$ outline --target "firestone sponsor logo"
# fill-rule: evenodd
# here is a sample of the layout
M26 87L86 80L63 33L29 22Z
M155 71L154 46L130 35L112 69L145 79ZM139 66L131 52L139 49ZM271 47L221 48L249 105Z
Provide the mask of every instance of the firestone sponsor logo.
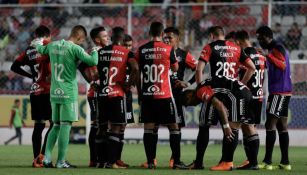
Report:
M237 47L229 46L221 46L217 45L213 47L215 48L213 49L218 50L222 49L225 50L227 49L232 50L238 50L238 48Z
M141 50L142 55L143 54L149 52L158 52L158 51L162 52L166 52L168 50L165 48L158 47L154 48L145 48Z

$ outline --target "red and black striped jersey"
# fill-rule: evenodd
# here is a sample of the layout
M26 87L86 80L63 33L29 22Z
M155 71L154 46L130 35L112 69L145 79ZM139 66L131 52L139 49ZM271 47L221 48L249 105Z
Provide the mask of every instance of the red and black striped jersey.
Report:
M99 79L100 83L98 95L100 96L111 97L116 97L121 96L122 98L125 94L125 90L126 70L128 63L129 59L134 59L134 54L129 50L122 46L116 45L110 45L105 47L98 50L98 63L97 67L99 75Z
M205 61L206 63L210 63L210 71L212 79L219 78L224 76L233 78L237 78L240 64L245 62L249 60L249 59L242 49L237 45L234 43L230 41L221 40L217 40L205 46L202 51L199 60L201 61Z
M17 61L22 65L26 65L30 67L31 74L34 75L33 79L33 83L31 87L30 94L36 95L45 94L49 94L50 92L50 74L51 76L50 62L49 57L45 55L41 55L41 54L37 52L36 48L32 46L29 46L25 51L17 57L16 61Z
M248 81L247 85L250 90L251 90L253 97L253 99L259 99L259 101L262 101L263 99L263 88L264 74L266 63L266 57L259 53L255 48L251 47L248 47L244 49L244 51L249 58L251 59L254 64L256 69L250 80ZM240 69L240 75L241 79L243 77L246 70L245 71L245 67L242 67L241 71Z
M142 98L157 99L163 99L172 97L172 94L170 82L170 66L177 63L174 49L171 46L159 41L151 41L138 48L136 54L136 58L139 64L141 75L141 92Z

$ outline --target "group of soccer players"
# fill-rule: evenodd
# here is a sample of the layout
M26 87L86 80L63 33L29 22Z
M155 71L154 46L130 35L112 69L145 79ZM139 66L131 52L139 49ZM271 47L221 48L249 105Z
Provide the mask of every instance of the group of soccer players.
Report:
M272 153L278 129L282 157L278 168L291 170L288 156L289 138L287 130L287 112L292 90L290 77L289 54L283 45L274 41L272 30L266 26L260 27L257 31L257 39L262 49L253 48L249 38L249 34L243 30L230 33L226 38L222 27L216 26L209 28L209 43L203 49L198 62L190 53L179 48L180 38L180 31L174 27L165 28L161 22L153 22L150 26L149 33L150 41L141 46L133 53L132 48L132 37L126 34L123 28L119 27L112 28L111 41L110 45L108 33L104 27L97 27L91 30L90 36L95 46L87 52L79 46L85 41L87 34L86 29L80 25L74 26L67 40L51 41L49 28L40 25L35 31L36 37L25 51L16 60L12 66L12 71L33 79L30 97L32 110L32 118L35 122L32 139L34 156L33 167L53 167L51 155L54 145L58 141L58 158L55 167L60 168L72 168L77 167L66 161L66 154L72 122L78 121L78 107L77 103L78 91L76 73L78 69L89 84L88 101L90 106L92 123L89 136L90 158L90 167L107 168L126 168L130 166L121 160L125 128L127 123L133 123L132 95L131 88L136 87L138 91L138 99L141 111L139 121L144 124L144 131L143 140L147 161L140 166L153 170L157 165L156 154L159 126L163 125L168 127L170 135L169 141L172 152L170 159L170 167L174 169L203 169L203 157L209 141L209 129L211 125L215 125L220 122L224 134L221 160L217 165L209 169L226 171L234 169L233 156L238 143L238 129L242 129L244 147L247 159L238 169L258 170L260 168L272 170ZM185 165L180 159L181 128L185 126L185 115L184 106L196 105L202 103L196 149L196 159L189 165ZM258 164L259 137L255 126L260 123L263 95L264 70L268 68L268 80L269 94L267 106L266 135L266 154L262 164ZM45 126L45 120L50 121L50 127L45 137L43 149L41 149L42 132ZM203 80L203 73L206 68L206 63L210 65L210 78ZM198 87L194 90L184 90L195 82ZM186 75L187 70L195 71L195 77ZM23 64L30 67L31 73L22 69Z

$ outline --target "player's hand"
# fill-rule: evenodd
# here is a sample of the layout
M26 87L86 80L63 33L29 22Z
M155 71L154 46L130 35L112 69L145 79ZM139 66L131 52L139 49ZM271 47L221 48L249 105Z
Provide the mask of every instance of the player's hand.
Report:
M187 88L188 87L188 83L187 83L183 81L177 80L175 83L175 87L178 88Z
M102 48L99 46L95 46L91 48L90 53L92 53L93 51L97 51Z
M224 128L224 132L226 139L229 139L227 140L232 141L234 138L234 133L233 135L232 131L230 127L226 128Z

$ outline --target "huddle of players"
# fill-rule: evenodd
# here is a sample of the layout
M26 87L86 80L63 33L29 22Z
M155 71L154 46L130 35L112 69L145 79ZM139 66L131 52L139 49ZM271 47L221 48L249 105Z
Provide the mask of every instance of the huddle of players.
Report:
M181 97L187 97L188 93L183 95L182 89L193 83L193 77L187 84L183 80L185 67L194 70L197 63L189 53L178 48L179 31L173 27L165 29L160 22L152 22L149 33L152 40L138 48L135 55L128 49L124 47L125 39L126 43L132 41L131 37L125 36L123 28L115 27L112 31L112 44L108 45L108 37L104 28L100 27L93 29L90 34L92 39L96 46L92 50L98 51L98 63L97 68L80 64L79 69L91 84L88 97L91 109L92 126L89 139L91 156L89 165L104 168L126 168L128 165L121 161L120 157L123 146L124 131L128 118L133 119L130 86L138 86L141 111L140 121L144 123L144 134L143 138L147 162L141 166L151 169L156 167L156 150L158 137L157 133L159 124L168 126L170 133L170 146L172 151L171 166L175 169L203 169L203 158L209 139L209 127L220 119L224 131L224 135L221 162L211 170L231 170L233 166L232 160L235 149L238 143L238 128L242 128L244 137L243 141L248 161L237 169L258 169L257 157L259 146L259 138L254 123L259 125L263 94L262 88L264 71L266 61L264 56L251 46L248 35L245 31L236 32L234 38L236 43L224 39L223 29L218 26L209 28L210 38L214 41L204 47L197 66L195 78L198 85L196 94L199 99L204 102L200 116L200 124L196 147L197 153L195 161L189 166L184 165L180 160L180 146L181 134L180 129L184 123L184 113L181 102L186 102L194 98L180 101ZM276 86L273 77L276 65L280 75L287 78L289 72L288 57L284 47L274 41L270 29L265 27L257 29L257 35L261 46L271 52L267 57L273 68L269 68L269 94L268 119L266 123L267 135L266 143L271 142L266 147L266 156L261 167L272 170L272 152L275 140L274 135L277 126L283 145L281 145L282 157L280 168L291 169L288 158L288 151L289 139L286 127L286 114L291 92L291 85L282 89L275 87L270 88L270 84ZM32 92L39 92L39 98L44 99L44 110L36 109L42 106L36 104L31 92L32 119L36 121L33 134L34 167L42 167L43 149L40 155L41 134L44 127L44 120L50 120L50 102L48 97L50 68L43 67L48 65L47 59L35 51L35 44L46 44L50 39L50 32L48 28L41 26L36 29L36 38L25 52L13 63L12 70L22 75L33 78ZM211 78L202 82L202 73L207 62L211 66ZM26 72L16 68L26 64L30 66L32 74ZM68 168L75 167L65 161L61 168ZM241 77L239 79L239 70L245 70ZM36 71L37 67L39 71L39 76ZM171 45L173 39L177 40ZM173 72L171 77L169 69ZM34 115L41 117L36 119ZM163 37L163 30L166 34ZM283 74L283 70L288 70ZM34 79L38 76L42 78ZM130 100L130 104L126 103Z

